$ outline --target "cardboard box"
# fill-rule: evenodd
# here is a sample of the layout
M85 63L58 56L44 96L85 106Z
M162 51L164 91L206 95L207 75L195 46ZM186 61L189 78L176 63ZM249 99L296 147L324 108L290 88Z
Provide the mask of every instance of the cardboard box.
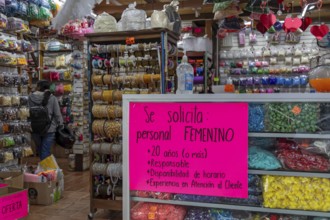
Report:
M22 172L0 172L0 183L2 183L6 184L10 187L19 188L19 189L23 189L24 185L23 174Z
M6 220L13 219L20 219L27 216L29 207L28 204L28 197L27 190L20 189L9 187L2 187L4 188L0 188L0 219Z
M24 185L24 189L25 187L28 191L29 198L30 204L45 205L50 205L56 202L62 198L63 190L61 181L52 181L43 183L31 182L25 182Z

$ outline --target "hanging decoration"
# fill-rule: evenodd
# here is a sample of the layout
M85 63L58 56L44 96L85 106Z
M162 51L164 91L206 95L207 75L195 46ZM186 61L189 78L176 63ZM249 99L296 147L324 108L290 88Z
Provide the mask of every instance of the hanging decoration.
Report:
M260 22L256 25L256 28L260 33L265 34L267 32L267 28Z
M300 28L302 24L302 20L298 18L286 18L284 22L284 29L287 33L290 32L295 32Z
M262 14L260 17L260 21L264 27L268 30L270 28L275 24L276 20L276 16L273 14Z
M308 28L311 23L312 25L312 19L309 17L304 17L306 18L302 18L302 25L300 27L301 30L304 31Z
M281 31L283 28L282 24L280 23L282 22L276 21L274 25L273 26L276 31Z
M329 27L325 24L321 24L323 25L315 25L311 27L310 32L319 40L323 39L323 37L327 35L329 31Z
M321 24L320 17L320 11L322 7L323 3L323 0L319 0L317 3L317 6L319 14L319 21L320 25L313 25L310 30L311 33L315 36L317 40L321 40L327 35L329 31L329 27L325 24Z

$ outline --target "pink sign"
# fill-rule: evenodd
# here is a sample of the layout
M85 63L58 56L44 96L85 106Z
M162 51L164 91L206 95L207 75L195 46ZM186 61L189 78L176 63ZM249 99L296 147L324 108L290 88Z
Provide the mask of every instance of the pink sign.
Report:
M3 220L10 220L19 219L24 217L28 215L28 199L27 190L21 190L14 193L2 196L0 196L0 219Z
M144 103L134 102L130 104L129 123L129 162L130 190L139 190L212 196L220 196L242 198L247 198L248 194L248 105L244 103Z

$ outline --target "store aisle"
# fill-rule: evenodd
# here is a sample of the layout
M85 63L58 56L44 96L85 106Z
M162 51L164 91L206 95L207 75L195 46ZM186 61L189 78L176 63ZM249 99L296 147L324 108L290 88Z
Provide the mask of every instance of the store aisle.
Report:
M89 214L89 171L79 172L71 172L64 169L67 165L67 159L57 159L59 166L63 168L65 177L65 189L64 196L61 200L54 204L49 206L33 205L30 206L30 213L28 217L24 218L24 220L38 220L42 219L53 220L80 220L87 219L87 215ZM100 210L95 214L94 220L110 219L111 220L121 220L122 216L120 212L111 212L107 210ZM25 162L28 164L37 164L37 158L26 158Z

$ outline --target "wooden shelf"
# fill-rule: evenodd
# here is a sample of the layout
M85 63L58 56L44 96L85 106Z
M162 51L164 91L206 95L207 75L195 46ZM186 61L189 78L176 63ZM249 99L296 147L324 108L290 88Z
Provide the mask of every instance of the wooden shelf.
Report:
M109 200L99 199L93 198L92 200L91 198L91 203L92 203L94 208L98 209L111 210L118 211L122 211L122 200Z
M186 54L188 58L192 58L192 57L196 58L196 57L200 58L204 58L204 56L206 52L191 51L187 51ZM178 57L183 57L184 53L183 52L179 52L178 55Z
M48 53L52 54L63 53L72 53L73 50L71 49L63 49L61 50L52 51L50 50L39 50L39 52Z
M176 42L179 38L179 36L174 32L167 29L161 28L152 28L154 29L149 29L134 31L128 31L110 32L94 33L86 34L85 37L92 43L104 43L109 42L110 38L112 43L127 41L126 40L127 37L134 37L136 41L141 41L160 40L161 38L161 33L165 32L169 35L169 40L173 38ZM175 42L170 42L173 43Z
M14 65L4 64L0 64L0 67L7 67L14 68L18 68L26 66L27 65Z

